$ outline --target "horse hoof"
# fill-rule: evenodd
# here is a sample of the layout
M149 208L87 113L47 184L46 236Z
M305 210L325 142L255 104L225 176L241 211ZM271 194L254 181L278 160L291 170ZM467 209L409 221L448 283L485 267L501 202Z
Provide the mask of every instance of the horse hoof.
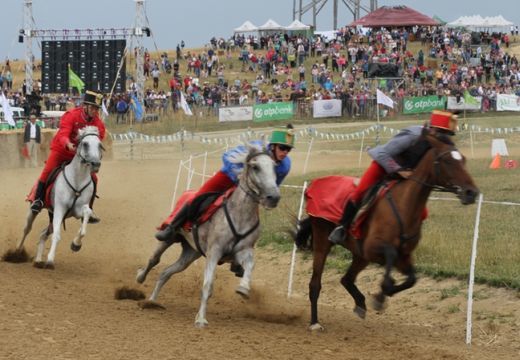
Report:
M359 318L364 319L365 319L366 315L366 310L359 306L356 306L353 311Z
M42 269L46 268L46 266L45 262L39 261L40 262L35 262L33 263L33 267L37 268Z
M138 306L142 309L148 309L163 310L167 309L164 306L154 301L150 300L141 300L143 301L138 301Z
M207 320L203 319L204 320L197 320L194 325L196 326L194 327L200 328L204 328L208 326L208 324Z
M45 265L45 269L51 270L55 270L55 266L54 263L46 263Z
M242 286L238 286L235 291L236 291L236 293L240 295L245 299L249 299L249 290Z
M383 295L382 299L378 296L374 296L372 299L372 306L376 311L381 312L385 309L386 305L385 301L385 297Z
M146 277L146 274L143 269L139 269L137 272L136 281L137 283L141 284L145 281Z
M78 252L81 248L82 247L81 245L77 245L72 242L70 248L71 246L71 250L74 252Z
M313 332L318 331L323 331L326 329L323 326L318 323L314 323L316 324L311 324L308 329L308 330Z

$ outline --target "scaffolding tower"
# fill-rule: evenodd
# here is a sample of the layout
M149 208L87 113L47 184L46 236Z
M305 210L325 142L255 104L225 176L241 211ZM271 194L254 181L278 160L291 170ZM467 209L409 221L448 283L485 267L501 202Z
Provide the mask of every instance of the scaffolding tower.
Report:
M32 10L32 6L33 0L24 0L23 19L23 27L20 31L20 37L19 41L25 43L25 75L26 93L29 94L33 91L33 74L34 58L32 46L32 39L36 38L52 40L65 40L70 39L79 40L84 39L89 40L93 39L118 38L124 38L135 37L136 41L136 77L137 97L142 104L144 97L144 85L145 81L144 72L144 48L142 39L144 35L149 36L150 32L150 28L147 24L144 4L145 0L134 0L136 4L136 14L134 28L86 29L81 29L43 30L34 28L34 20Z
M319 13L328 1L329 0L311 0L307 5L303 5L303 0L298 0L298 7L296 6L297 0L293 0L293 20L297 19L301 21L303 15L312 9L313 23L314 30L317 27L316 18ZM378 8L378 0L368 0L369 4L367 5L362 5L362 0L340 0L348 9L352 14L354 20L358 20L361 16L361 10L367 13L374 11ZM337 30L338 26L337 22L338 16L338 10L339 0L333 0L333 30Z

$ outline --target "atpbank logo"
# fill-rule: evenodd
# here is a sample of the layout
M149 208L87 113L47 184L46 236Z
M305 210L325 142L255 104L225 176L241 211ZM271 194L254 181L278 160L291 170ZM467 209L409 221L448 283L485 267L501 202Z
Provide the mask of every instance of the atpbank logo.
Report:
M260 108L258 108L254 110L254 117L257 118L262 118L263 116L263 110Z
M414 106L413 101L407 100L405 100L404 105L405 110L410 111L414 109Z

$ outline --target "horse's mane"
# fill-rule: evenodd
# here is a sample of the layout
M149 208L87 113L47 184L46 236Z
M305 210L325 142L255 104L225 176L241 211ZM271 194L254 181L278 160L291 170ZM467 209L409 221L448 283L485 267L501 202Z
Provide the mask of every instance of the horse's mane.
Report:
M82 138L84 136L88 134L92 134L100 136L99 135L99 131L98 127L94 126L87 126L78 130L78 138Z
M251 152L261 152L265 150L265 145L255 142L248 143L242 144L236 148L236 151L229 152L228 160L232 163L237 164L244 164L248 156Z

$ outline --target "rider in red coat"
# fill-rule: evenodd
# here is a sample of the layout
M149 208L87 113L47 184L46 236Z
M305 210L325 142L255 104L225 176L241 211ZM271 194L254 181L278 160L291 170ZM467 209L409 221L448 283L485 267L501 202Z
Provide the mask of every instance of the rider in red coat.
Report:
M36 214L40 212L44 205L45 187L49 176L53 170L62 164L71 161L75 155L78 142L78 130L88 126L96 126L99 130L100 139L103 140L105 133L105 126L98 114L103 98L103 94L92 91L86 91L82 105L67 112L62 116L58 130L51 142L50 149L50 153L38 181L34 200L31 205L31 210ZM98 222L100 219L91 217L91 222Z

